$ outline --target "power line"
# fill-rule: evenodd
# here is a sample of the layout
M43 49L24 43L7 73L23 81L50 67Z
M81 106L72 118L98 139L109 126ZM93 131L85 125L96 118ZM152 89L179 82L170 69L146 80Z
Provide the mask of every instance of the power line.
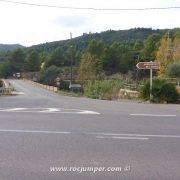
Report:
M85 10L102 11L138 11L155 10L163 10L176 9L180 9L180 6L163 7L158 7L142 8L100 8L86 7L82 7L66 6L60 6L44 4L39 4L23 2L18 1L4 0L0 0L1 2L5 2L7 3L23 5L34 6L40 7L55 8L62 9L79 10Z

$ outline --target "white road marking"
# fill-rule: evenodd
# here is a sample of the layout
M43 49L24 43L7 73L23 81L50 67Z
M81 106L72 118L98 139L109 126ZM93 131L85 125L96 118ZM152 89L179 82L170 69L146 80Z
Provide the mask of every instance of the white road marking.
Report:
M72 109L56 108L0 108L0 112L11 112L26 113L26 112L31 113L56 113L69 114L73 114L88 115L88 114L91 115L100 115L100 113L93 111L86 110Z
M179 138L180 140L180 135L164 135L142 134L118 134L108 133L88 132L77 132L65 131L61 131L43 130L28 130L10 129L0 129L0 132L15 133L34 133L51 134L63 134L80 135L84 135L82 134L88 135L92 135L96 137L97 138L103 138L122 139L134 139L145 140L149 140L149 138Z
M100 113L92 111L84 110L80 112L76 112L79 114L93 114L100 115Z
M142 116L155 117L176 117L176 115L170 115L156 114L130 114L130 116Z
M96 136L96 138L101 139L108 139L106 138L111 139L120 139L133 140L149 140L149 138L145 138L141 137L143 138L139 137L127 137L113 136Z
M0 109L0 111L13 112L22 111L27 109L25 108L12 108L10 109Z
M59 112L60 110L61 109L53 108L47 108L44 110L38 112L42 112L45 113L54 112Z
M180 138L180 135L160 135L154 134L156 135L150 134L120 134L116 133L118 134L114 133L86 133L89 134L103 136L122 136L137 137L148 137L163 138Z
M71 132L61 131L46 131L42 130L44 131L40 130L23 130L13 129L15 130L9 129L0 129L0 132L4 132L15 133L36 133L51 134L71 134Z

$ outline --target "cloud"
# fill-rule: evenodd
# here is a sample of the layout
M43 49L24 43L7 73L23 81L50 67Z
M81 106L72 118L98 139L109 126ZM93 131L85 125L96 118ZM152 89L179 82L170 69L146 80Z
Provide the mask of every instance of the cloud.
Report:
M86 26L88 23L89 25L90 19L91 18L82 16L74 15L76 16L68 15L66 16L61 16L54 19L53 23L54 23L59 26L66 28L76 28L74 27L78 28L84 26Z
M111 29L117 30L122 29L127 29L137 27L169 28L180 27L180 20L179 22L180 13L179 9L142 11L99 11L77 10L60 9L29 6L18 5L0 2L0 21L1 25L0 32L1 37L0 42L5 44L20 43L27 46L40 43L68 39L69 37L69 33L72 32L74 37L82 35L83 33L94 32L99 32ZM81 0L42 0L23 0L26 2L64 6L86 7L103 8L133 8L156 7L180 6L180 0L152 0L148 1L142 0L112 0L108 1L102 0L93 0L89 1Z

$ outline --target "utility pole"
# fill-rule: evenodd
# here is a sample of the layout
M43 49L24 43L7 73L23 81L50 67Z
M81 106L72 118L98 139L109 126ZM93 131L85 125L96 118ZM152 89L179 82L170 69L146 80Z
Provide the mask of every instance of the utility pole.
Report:
M152 73L153 69L151 68L150 68L150 103L152 101L153 97L152 93L153 79L153 71ZM152 62L152 61L151 60L151 62Z
M72 65L73 61L72 63L73 59L72 54L72 47L73 49L72 45L70 50L71 56L71 68L70 73L71 73L70 77L71 75L70 80L70 87L72 84ZM70 38L72 41L72 33L70 33Z
M167 51L166 60L168 61L170 54L171 49L170 48L170 32L168 30L167 35Z

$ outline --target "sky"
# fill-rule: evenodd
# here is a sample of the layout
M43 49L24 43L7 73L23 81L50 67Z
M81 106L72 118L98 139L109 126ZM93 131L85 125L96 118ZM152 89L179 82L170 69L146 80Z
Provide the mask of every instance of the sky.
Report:
M29 46L42 43L62 40L69 39L71 31L74 37L80 36L84 33L91 33L104 31L112 29L113 30L128 29L138 27L143 27L157 29L180 27L180 9L162 10L136 11L104 11L82 10L76 10L52 8L12 4L10 3L0 1L0 44L21 44L25 46ZM45 4L59 6L90 7L95 8L140 8L161 7L176 6L180 6L180 0L11 0L14 1L26 2L28 3Z

